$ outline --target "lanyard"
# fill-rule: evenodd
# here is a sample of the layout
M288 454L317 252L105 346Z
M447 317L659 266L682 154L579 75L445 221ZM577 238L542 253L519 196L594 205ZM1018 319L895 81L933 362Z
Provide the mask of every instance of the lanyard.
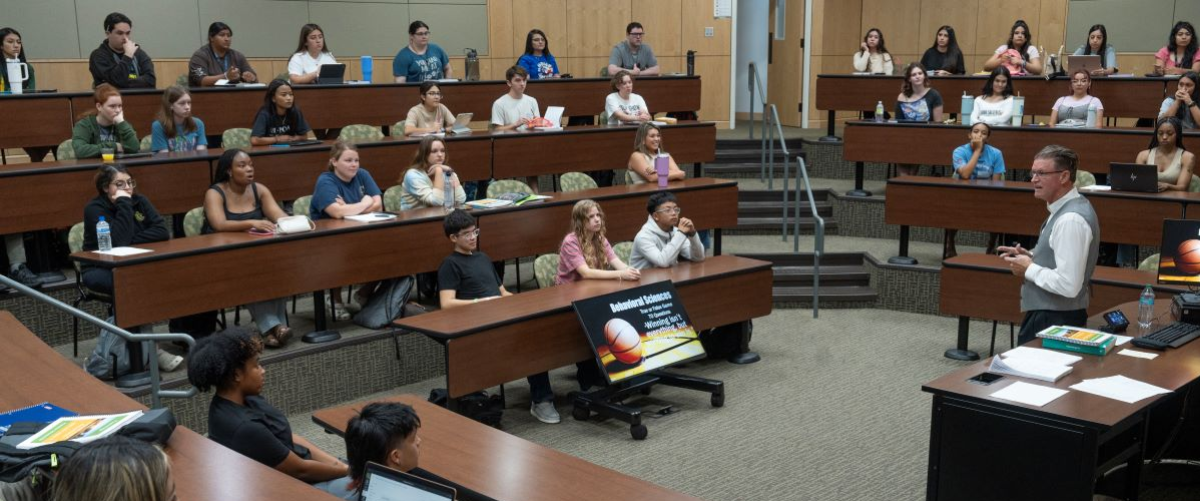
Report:
M209 48L210 52L215 60L217 60L221 63L224 74L228 72L230 54L228 50L223 57L218 59L218 58L210 43Z

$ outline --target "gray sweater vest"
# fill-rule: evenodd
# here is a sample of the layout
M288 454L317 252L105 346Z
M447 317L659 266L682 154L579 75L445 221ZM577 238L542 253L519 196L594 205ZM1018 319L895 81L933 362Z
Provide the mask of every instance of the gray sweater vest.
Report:
M1066 297L1044 290L1027 279L1021 286L1021 311L1043 310L1066 311L1086 309L1089 302L1090 280L1093 274L1097 258L1100 238L1099 227L1096 215L1090 203L1081 196L1067 202L1045 222L1041 229L1037 246L1032 250L1033 262L1040 266L1053 269L1057 268L1059 263L1050 244L1051 233L1057 218L1069 213L1079 214L1089 226L1092 236L1086 258L1086 267L1083 280L1083 285L1075 297ZM1075 256L1064 256L1064 261L1079 258Z

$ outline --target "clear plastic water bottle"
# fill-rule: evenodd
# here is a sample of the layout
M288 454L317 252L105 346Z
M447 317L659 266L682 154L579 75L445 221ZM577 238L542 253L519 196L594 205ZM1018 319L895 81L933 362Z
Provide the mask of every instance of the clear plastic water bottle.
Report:
M96 234L99 250L104 252L112 250L112 242L110 229L110 225L106 221L104 216L100 216L99 220L96 225Z
M1085 127L1092 128L1096 127L1097 117L1097 108L1094 102L1093 102L1088 105Z
M444 208L447 210L452 210L455 204L454 193L451 178L451 174L448 172L444 174Z
M882 101L878 101L875 108L874 121L877 122L884 122L884 109Z
M973 125L971 116L973 112L974 98L965 91L962 97L961 112L962 116L961 123L968 126Z
M1154 315L1154 305L1155 295L1151 286L1147 284L1140 296L1139 301L1139 307L1138 322L1140 329L1144 332L1148 330L1152 323Z

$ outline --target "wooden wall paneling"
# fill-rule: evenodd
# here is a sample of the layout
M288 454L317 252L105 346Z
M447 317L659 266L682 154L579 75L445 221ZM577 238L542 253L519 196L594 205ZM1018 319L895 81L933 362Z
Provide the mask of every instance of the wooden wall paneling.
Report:
M488 18L488 29L489 51L485 54L494 58L515 58L515 50L512 42L514 38L513 15L513 8L514 0L488 0L487 6ZM481 79L483 74L481 65Z
M1131 73L1137 76L1141 76L1154 70L1154 55L1151 53L1121 53L1119 52L1117 56L1118 67L1121 73Z
M88 69L87 60L31 60L30 62L35 68L38 87L46 89L57 89L61 92L91 90L92 77Z
M729 79L731 58L727 56L707 56L697 55L695 65L697 74L702 76L702 92L701 109L699 113L702 120L721 121L728 121L729 111L730 80Z
M698 55L731 55L732 31L732 22L731 18L714 19L712 15L712 2L703 0L686 0L683 5L682 28L682 41L684 50L692 49L698 51ZM714 37L705 37L705 27L714 27Z
M802 116L796 104L803 102L802 85L805 74L803 63L803 50L800 46L800 41L804 36L804 9L786 9L784 40L771 40L773 56L769 71L760 68L760 74L766 71L767 86L770 100L778 106L781 125L798 126L802 125ZM776 25L772 22L769 26L762 26L764 36ZM737 74L743 74L740 67ZM772 19L775 12L772 8Z
M530 29L537 28L545 32L549 40L549 47L556 58L567 54L567 43L572 34L568 31L567 22L567 0L519 0L513 3L512 12L512 42L513 52L512 59L513 65L524 52L526 37Z
M1040 16L1040 33L1034 32L1038 37L1034 42L1050 53L1057 53L1059 46L1063 47L1064 53L1069 54L1074 50L1074 46L1067 43L1065 39L1067 16L1067 0L1042 0Z
M181 76L187 74L189 66L189 60L173 59L168 59L164 60L156 59L154 65L157 79L156 88L166 88L177 83L177 79ZM251 66L257 69L257 65L251 62Z
M661 57L656 55L660 67L660 71L664 74L675 73L686 73L686 56L669 56ZM702 90L702 92L707 92L708 90L706 86ZM698 53L696 57L700 57Z
M632 7L631 0L609 0L605 1L585 0L567 0L567 29L569 37L566 55L570 57L595 57L604 56L607 64L607 57L615 44L625 39L625 28L632 19Z
M964 55L975 54L977 49L977 41L976 37L978 21L977 5L959 0L921 0L921 19L918 37L918 47L921 54L928 48L934 44L938 28L944 25L948 25L954 28L957 42ZM969 63L964 58L964 64Z
M684 56L687 49L700 50L696 47L691 47L685 42L684 29L693 29L694 27L684 28L689 9L696 8L690 0L687 5L680 0L633 0L630 20L642 23L646 33L643 42L650 45L661 64L663 56ZM709 3L708 10L711 20L711 3ZM618 35L623 35L624 31L623 27ZM617 43L615 38L610 45ZM704 11L703 5L698 10ZM703 34L703 27L699 33Z
M918 42L923 38L919 34L921 14L921 0L862 0L862 33L873 27L878 28L883 32L887 48L894 54L910 54L918 51L918 47L924 42ZM912 58L904 58L905 63L910 62Z
M866 28L862 26L862 0L827 0L823 3L824 9L824 19L821 24L817 24L814 18L814 26L819 26L823 31L820 35L822 43L822 49L819 55L839 55L845 58L847 67L852 68L851 57L852 53L859 49ZM819 53L814 52L814 56Z
M1032 32L1032 43L1036 45L1043 45L1040 30L1041 0L1009 0L1004 2L978 2L978 10L976 38L976 54L990 56L998 46L1005 44L1008 39L1013 23L1018 19L1022 19L1029 25ZM982 69L982 64L976 68Z
M609 59L608 54L602 56L582 57L574 57L568 58L570 68L569 72L574 76L581 78L599 77L601 69L607 66ZM562 69L563 60L559 60L560 70L567 71Z

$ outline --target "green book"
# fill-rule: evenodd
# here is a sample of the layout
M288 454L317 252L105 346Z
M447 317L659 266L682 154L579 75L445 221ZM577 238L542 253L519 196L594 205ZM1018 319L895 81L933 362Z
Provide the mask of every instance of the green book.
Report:
M1051 338L1042 338L1042 346L1045 348L1087 354L1099 356L1103 356L1110 352L1116 343L1115 337L1111 337L1098 346L1090 346L1072 343Z

